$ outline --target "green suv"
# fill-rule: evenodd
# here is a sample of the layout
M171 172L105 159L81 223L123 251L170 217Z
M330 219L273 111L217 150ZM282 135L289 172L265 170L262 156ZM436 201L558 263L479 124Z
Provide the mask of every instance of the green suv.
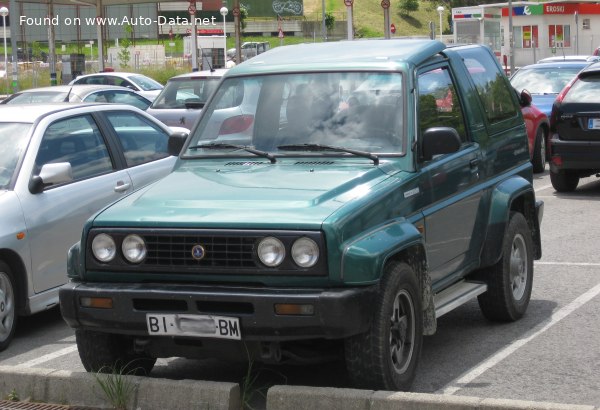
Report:
M409 390L418 364L423 336L435 333L437 318L476 296L484 316L495 321L515 321L525 314L530 298L533 278L533 260L541 258L540 231L543 203L536 201L524 122L516 96L490 49L478 45L449 47L435 40L369 40L277 47L229 70L203 111L189 138L171 136L169 149L180 156L172 174L106 208L87 221L81 240L68 252L70 283L60 289L61 314L75 330L81 360L88 371L114 368L115 363L127 364L138 373L150 372L158 357L223 357L278 362L344 359L353 385L372 389Z

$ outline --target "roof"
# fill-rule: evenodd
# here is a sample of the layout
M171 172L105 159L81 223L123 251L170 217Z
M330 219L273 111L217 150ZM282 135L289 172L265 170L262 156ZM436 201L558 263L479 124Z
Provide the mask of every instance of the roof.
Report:
M181 80L198 78L211 77L215 77L219 78L223 76L229 69L216 69L214 70L207 70L199 71L188 73L178 75L170 78L168 81L175 80Z
M228 75L240 75L252 73L269 72L320 71L339 68L350 69L362 69L369 68L390 69L397 68L401 65L412 64L417 65L444 50L447 46L436 40L412 39L371 39L363 40L317 43L307 43L273 48L246 61L230 69Z
M77 105L69 103L54 103L50 104L10 104L0 105L0 122L15 122L32 123L38 119L39 117L53 112L57 112L72 109L77 109L90 104L77 104ZM97 107L98 103L93 105Z

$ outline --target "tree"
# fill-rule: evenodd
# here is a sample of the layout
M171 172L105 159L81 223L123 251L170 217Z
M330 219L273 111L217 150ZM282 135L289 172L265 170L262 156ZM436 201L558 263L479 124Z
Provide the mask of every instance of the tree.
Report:
M118 53L118 58L120 65L120 69L128 68L130 60L131 54L130 49L129 49L131 45L131 41L130 37L133 30L132 26L128 24L128 25L124 26L125 35L123 39L121 40L120 49Z
M330 31L334 29L335 21L335 16L330 12L326 12L325 17L325 25L327 30Z
M400 14L406 16L410 15L410 13L418 10L419 8L419 4L418 0L400 0L399 4L399 8Z
M242 6L240 8L240 13L239 17L241 29L243 32L247 26L246 19L248 16L248 12L246 8Z

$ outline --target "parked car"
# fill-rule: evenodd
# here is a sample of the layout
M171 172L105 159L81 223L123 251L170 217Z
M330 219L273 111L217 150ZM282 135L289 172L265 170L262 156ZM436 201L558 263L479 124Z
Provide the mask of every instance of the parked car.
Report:
M61 86L55 86L35 88L24 90L13 94L0 102L0 104L24 104L39 103L62 102L93 102L116 103L126 104L134 106L145 111L150 106L151 101L128 88L119 86L97 85L63 85Z
M161 92L152 103L147 112L155 117L167 125L183 127L190 129L199 117L200 112L215 89L227 69L216 69L189 73L176 76L169 79L167 83Z
M436 40L398 39L314 43L279 47L260 55L260 64L243 63L227 71L187 139L170 137L170 153L180 154L176 168L169 176L100 211L86 222L80 241L69 250L68 271L71 281L59 290L62 317L73 327L82 364L88 372L109 371L116 361L130 366L125 370L148 375L159 357L220 358L274 362L313 362L334 357L345 361L350 383L361 388L396 391L409 389L417 370L424 335L435 333L437 318L477 296L483 315L493 321L512 322L525 315L532 291L534 260L541 257L540 226L544 203L536 200L525 126L516 95L491 49L480 45L447 46Z
M592 55L566 55L564 56L557 56L547 57L542 59L538 61L538 63L559 62L573 61L588 62L590 63L600 61L600 56Z
M262 54L270 49L270 44L267 42L244 42L241 46L241 56L242 62L259 54ZM236 48L231 48L227 50L228 57L235 58L236 54Z
M6 348L13 337L18 316L33 314L58 305L58 288L67 281L65 256L69 247L79 239L84 221L100 209L138 188L149 184L171 172L176 158L168 153L167 144L172 130L144 112L128 105L108 104L54 104L0 105L0 351Z
M582 70L571 83L564 88L554 103L551 116L550 163L550 172L551 182L555 190L559 192L570 192L577 188L580 178L599 173L600 169L600 63L595 63Z
M550 117L552 109L552 105L556 97L561 91L576 74L591 63L586 61L569 61L565 62L539 63L525 66L518 70L509 80L515 89L520 90L527 89L531 94L533 99L532 103L545 114Z
M121 86L129 88L137 92L150 100L153 101L163 88L163 85L151 78L141 74L122 72L103 72L99 73L83 75L79 76L70 82L69 85L78 84L90 84L113 85Z
M533 172L537 173L544 172L549 152L549 133L550 127L548 117L532 103L532 95L526 90L522 90L519 95L519 99L521 106L521 110L526 126L528 138L530 156L533 167Z

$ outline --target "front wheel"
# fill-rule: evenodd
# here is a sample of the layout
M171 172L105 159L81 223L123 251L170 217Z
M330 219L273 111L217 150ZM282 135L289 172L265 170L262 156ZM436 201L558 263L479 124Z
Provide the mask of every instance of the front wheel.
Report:
M373 389L397 391L409 389L415 376L422 345L423 324L420 292L418 282L413 269L405 263L393 262L387 266L380 284L380 289L375 305L373 318L369 331L349 338L345 342L345 359L349 378L356 387Z
M483 315L490 320L507 322L517 320L523 316L529 304L532 289L533 275L533 240L529 226L525 218L521 213L511 212L508 224L504 235L501 259L495 265L484 272L488 286L488 290L477 297Z
M156 359L137 353L133 351L133 340L124 336L80 329L76 329L75 333L80 359L86 371L90 372L113 373L143 375L148 375L154 366Z
M6 350L14 336L17 318L16 309L16 303L14 282L14 278L10 269L5 263L0 261L0 351Z

